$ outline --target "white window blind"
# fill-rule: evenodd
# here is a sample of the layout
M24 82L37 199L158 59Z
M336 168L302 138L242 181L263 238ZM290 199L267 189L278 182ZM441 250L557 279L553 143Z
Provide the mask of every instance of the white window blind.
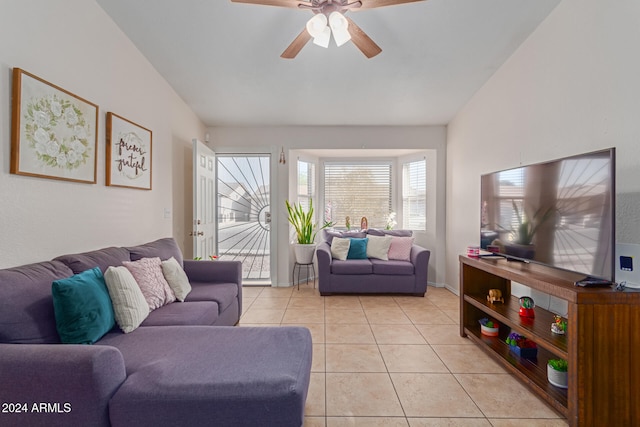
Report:
M310 201L315 195L315 164L313 163L298 160L297 196L298 202L305 210L308 210Z
M332 163L326 162L324 166L325 221L333 221L339 227L344 227L346 216L350 217L352 227L359 228L361 217L367 217L369 227L384 228L387 216L391 210L392 187L391 182L391 163Z
M500 205L499 220L498 224L506 230L518 230L520 222L518 218L518 212L521 216L523 212L524 182L525 184L524 167L500 172L499 177L498 197L500 200ZM508 236L513 239L513 233Z
M426 160L403 163L402 198L403 196L403 228L414 230L426 230Z

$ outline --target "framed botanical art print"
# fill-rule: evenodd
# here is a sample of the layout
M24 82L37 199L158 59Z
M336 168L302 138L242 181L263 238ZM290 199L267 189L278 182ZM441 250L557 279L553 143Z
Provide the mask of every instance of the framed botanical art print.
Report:
M12 130L10 173L15 174L86 183L96 183L98 106L19 68L13 68Z
M107 142L106 157L106 185L148 190L152 190L152 131L113 113L107 112L106 137Z

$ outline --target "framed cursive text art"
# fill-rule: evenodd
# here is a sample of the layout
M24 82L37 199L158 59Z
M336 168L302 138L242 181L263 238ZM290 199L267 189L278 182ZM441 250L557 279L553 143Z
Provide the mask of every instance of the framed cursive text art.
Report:
M152 190L152 131L113 113L108 111L106 125L106 185L147 190Z

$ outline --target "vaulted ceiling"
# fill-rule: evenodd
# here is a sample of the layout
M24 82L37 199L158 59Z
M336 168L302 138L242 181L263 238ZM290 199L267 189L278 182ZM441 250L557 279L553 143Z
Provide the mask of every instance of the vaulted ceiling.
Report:
M348 14L382 49L382 53L371 59L367 58L350 42L339 48L332 42L328 49L308 43L294 60L283 59L279 56L305 26L312 12L295 9L234 3L229 0L96 0L151 63L207 126L300 125L432 125L447 124L556 6L561 0L430 0L355 12Z

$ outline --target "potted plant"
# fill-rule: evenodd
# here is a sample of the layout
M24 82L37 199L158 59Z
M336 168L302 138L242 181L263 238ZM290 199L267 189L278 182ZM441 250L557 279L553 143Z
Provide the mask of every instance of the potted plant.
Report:
M564 388L568 388L568 362L563 359L549 359L547 366L547 374L549 383L557 387Z
M293 244L297 264L309 264L313 262L313 257L316 249L315 238L319 230L332 226L331 222L325 222L323 226L319 229L313 221L313 214L314 212L312 200L310 200L308 212L305 212L303 207L299 204L294 203L292 206L287 199L286 204L288 212L288 220L294 227L296 234L296 243Z
M498 336L499 332L499 324L495 321L491 320L487 318L483 318L479 320L481 327L481 334L487 336L493 337Z

